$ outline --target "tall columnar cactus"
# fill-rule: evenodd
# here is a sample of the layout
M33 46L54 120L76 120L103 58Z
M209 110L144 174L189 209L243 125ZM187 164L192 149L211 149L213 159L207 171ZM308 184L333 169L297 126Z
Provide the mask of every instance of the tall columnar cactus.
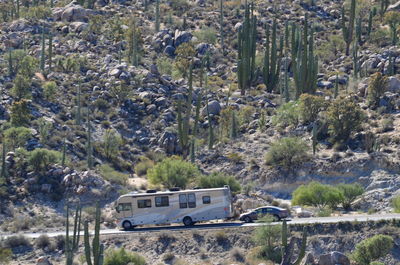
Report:
M8 68L9 76L13 76L14 74L13 60L12 55L12 50L10 47L8 54Z
M334 99L336 99L338 95L339 91L339 81L338 74L336 74L335 85L334 95Z
M230 136L233 140L234 139L238 137L238 132L236 116L234 109L233 111L232 109L231 114L232 112L231 116L230 131Z
M156 0L155 13L155 31L158 32L160 31L160 0Z
M346 44L346 55L349 55L351 42L353 41L353 36L355 20L356 8L356 0L351 0L350 14L349 15L348 23L346 26L346 17L344 5L342 8L341 23L343 37Z
M371 9L369 13L368 23L367 32L367 36L369 37L372 31L373 19L373 12Z
M356 18L356 40L361 46L362 40L362 19L360 16L357 20Z
M48 44L48 58L49 70L50 72L52 68L52 64L53 48L53 36L51 31L50 29Z
M254 78L255 72L255 65L256 43L256 34L257 36L256 23L257 19L254 13L254 9L253 4L247 4L245 10L245 18L242 26L238 34L238 68L237 72L238 80L238 86L241 91L241 94L244 95L245 91L249 89Z
M19 19L20 17L20 0L16 0L16 18Z
M40 62L40 71L41 69L42 73L44 73L45 67L45 32L44 27L43 25L42 30L41 45Z
M388 62L389 61L387 72L388 75L391 76L395 75L396 74L395 63L395 57L391 56L393 55L391 53L389 56Z
M223 11L223 0L220 0L220 22L219 20L220 24L220 43L222 51L224 52L225 48L224 50L224 35L223 18L224 18Z
M299 244L299 239L298 239L294 237L291 238L289 244L288 243L288 233L287 222L288 221L284 220L282 226L282 258L281 265L299 265L303 259L305 255L305 253L307 242L307 235L306 228L304 227L302 235L302 239L300 243ZM292 263L294 249L296 242L299 247L299 253L297 259L293 262Z
M81 125L81 116L82 118L81 113L81 84L79 81L77 88L77 106L76 119L76 123L77 125Z
M134 66L138 66L140 61L140 52L141 36L140 29L137 27L135 19L131 19L129 27L127 34L128 50L127 48L128 62L129 62Z
M69 206L67 203L67 208L66 229L66 241L65 245L66 255L66 265L72 265L73 263L73 258L74 254L78 249L80 237L81 225L81 217L82 209L79 204L76 208L74 219L74 228L72 237L72 241L70 238L69 231Z
M292 65L293 75L295 83L296 89L296 99L303 93L315 94L317 85L318 63L317 56L314 56L314 39L312 30L309 31L308 18L306 14L302 32L298 29L294 23L292 26L292 35L291 48Z
M387 9L390 4L390 0L380 0L380 15L383 17Z
M191 130L190 129L190 120L192 112L193 88L193 66L190 66L189 71L189 77L188 82L189 86L187 100L184 108L181 100L178 101L177 106L177 111L178 131L179 141L182 151L183 156L186 158L191 150L191 148L194 144L194 140L196 136L198 124L200 114L201 98L202 96L200 92L196 102L195 119L193 127L192 135L190 135Z
M278 58L278 54L276 40L276 31L277 27L276 20L274 20L272 28L272 38L270 35L270 28L267 23L266 30L266 36L265 53L264 57L263 76L263 80L268 92L275 91L277 86L279 82L280 64L281 60ZM281 53L283 49L281 46ZM281 42L283 44L283 38Z
M93 151L91 131L92 130L91 126L90 117L90 112L88 107L87 118L87 144L86 148L87 158L87 163L88 169L92 169L93 167Z
M66 158L66 138L64 138L63 143L62 151L61 166L63 167L65 166Z
M360 71L359 57L358 52L358 45L356 40L353 45L353 76L356 78L358 78Z
M1 171L0 178L6 179L5 178L7 177L7 173L6 156L6 148L4 139L3 137L2 150L2 156L1 167Z
M317 154L316 153L318 141L317 140L318 125L317 122L315 122L313 123L312 132L312 143L313 155Z
M88 221L85 221L84 226L84 236L85 256L87 265L103 265L104 259L104 245L100 243L100 207L98 203L97 202L96 209L95 222L95 226L94 237L92 242L92 246L90 246L89 236L89 228Z

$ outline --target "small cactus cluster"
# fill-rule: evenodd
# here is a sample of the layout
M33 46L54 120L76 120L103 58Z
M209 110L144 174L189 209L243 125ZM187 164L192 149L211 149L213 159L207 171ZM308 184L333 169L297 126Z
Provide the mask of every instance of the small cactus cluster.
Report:
M343 36L344 40L346 44L346 55L350 55L350 46L353 40L353 35L355 22L356 10L356 0L351 0L350 14L348 19L346 17L344 5L342 8L341 13L341 24ZM347 25L346 22L347 20L348 20L348 21Z
M288 231L287 222L288 221L284 220L282 226L282 260L280 265L300 265L305 255L305 252L307 244L307 232L305 226L302 234L302 238L301 243L298 238L292 237L288 244ZM297 258L296 260L292 262L293 257L293 253L295 246L296 242L297 244L299 249L299 253Z
M66 265L71 265L73 264L73 260L74 254L78 249L80 237L81 227L81 217L82 209L80 205L77 206L75 210L74 223L74 228L72 237L72 241L69 234L69 211L70 213L69 205L67 205L67 209L66 228L66 241L65 245L66 259Z

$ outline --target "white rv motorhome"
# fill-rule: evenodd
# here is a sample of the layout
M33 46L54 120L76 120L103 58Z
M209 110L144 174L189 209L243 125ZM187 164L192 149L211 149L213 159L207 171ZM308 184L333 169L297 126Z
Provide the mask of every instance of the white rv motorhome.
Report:
M224 219L232 217L232 203L231 192L229 186L225 186L222 188L196 189L184 190L174 190L160 192L152 191L148 191L145 193L130 193L120 196L116 203L116 209L119 226L125 229L129 229L139 225L157 224L178 223L182 222L186 226L190 226L197 222L219 219Z

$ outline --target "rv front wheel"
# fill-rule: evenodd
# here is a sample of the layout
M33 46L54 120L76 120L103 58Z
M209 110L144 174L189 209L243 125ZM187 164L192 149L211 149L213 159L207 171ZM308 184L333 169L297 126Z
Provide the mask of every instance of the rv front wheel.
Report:
M132 228L132 224L128 221L124 221L122 225L124 229L124 230L128 230Z
M184 217L183 222L183 223L185 226L189 226L193 225L193 223L192 218L187 216L188 217Z

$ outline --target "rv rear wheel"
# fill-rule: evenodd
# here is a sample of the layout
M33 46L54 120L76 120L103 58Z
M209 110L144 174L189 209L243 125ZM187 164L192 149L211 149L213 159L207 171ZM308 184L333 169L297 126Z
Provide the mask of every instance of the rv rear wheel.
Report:
M127 221L124 221L122 225L124 229L124 230L128 230L132 228L132 226L131 222Z
M193 223L192 218L187 216L188 217L184 217L183 219L183 223L185 226L189 226L193 225Z

